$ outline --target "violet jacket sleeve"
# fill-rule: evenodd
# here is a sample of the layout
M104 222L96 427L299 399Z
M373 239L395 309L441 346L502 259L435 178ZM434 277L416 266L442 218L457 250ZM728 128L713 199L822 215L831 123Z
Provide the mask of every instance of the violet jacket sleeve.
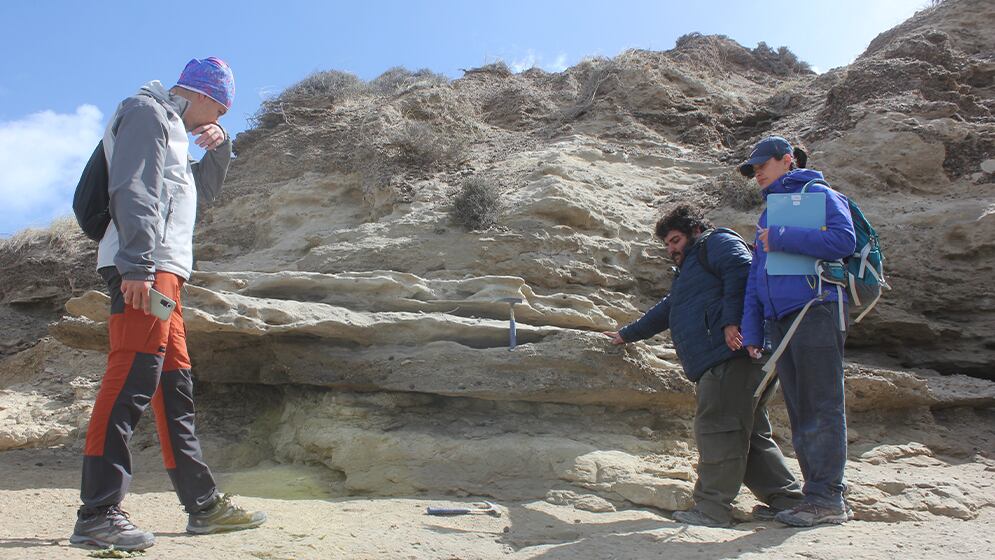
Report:
M855 251L856 238L848 201L842 194L825 188L822 192L826 192L826 229L819 229L783 226L770 228L769 238L771 250L808 255L819 259L832 260L840 259L850 255ZM811 192L818 192L814 188Z
M760 260L755 254L751 264L746 285L741 326L741 333L743 337L743 346L763 347L764 339L763 317L762 304L757 295L756 283L761 281L761 276L765 272L761 269ZM761 250L758 243L754 251Z

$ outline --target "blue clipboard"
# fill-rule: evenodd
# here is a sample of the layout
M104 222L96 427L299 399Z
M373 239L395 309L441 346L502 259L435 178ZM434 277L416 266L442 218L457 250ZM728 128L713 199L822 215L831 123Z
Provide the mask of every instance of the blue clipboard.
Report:
M798 227L814 229L821 229L825 227L826 205L826 193L822 193L770 194L767 198L767 224L772 231L781 226ZM814 275L817 259L811 256L794 253L776 251L768 253L766 264L767 275Z

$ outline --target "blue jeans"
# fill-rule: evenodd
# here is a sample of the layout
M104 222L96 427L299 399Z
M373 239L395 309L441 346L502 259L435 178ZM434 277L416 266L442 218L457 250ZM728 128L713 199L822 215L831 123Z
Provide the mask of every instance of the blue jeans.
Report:
M843 351L846 332L839 330L839 307L835 301L811 306L776 365L792 430L792 442L804 479L803 493L807 502L824 507L842 508L845 488L844 471L847 453L847 440L844 395ZM771 331L774 347L778 345L796 317L797 312L773 322Z

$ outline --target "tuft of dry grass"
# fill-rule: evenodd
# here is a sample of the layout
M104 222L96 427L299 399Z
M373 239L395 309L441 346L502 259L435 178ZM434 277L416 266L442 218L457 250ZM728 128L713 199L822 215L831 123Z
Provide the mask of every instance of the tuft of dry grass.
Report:
M435 127L428 123L416 121L414 122L405 122L403 126L393 131L390 143L400 150L400 160L410 166L424 169L439 165L443 166L461 161L464 157L467 146L466 139L459 136L442 134Z
M723 174L704 186L704 191L713 197L718 204L731 207L737 210L745 211L757 209L762 206L764 201L762 191L753 180L747 179L736 171Z
M444 75L435 73L428 69L421 69L413 72L402 67L392 67L373 80L365 82L352 73L335 70L315 72L284 90L278 95L262 102L258 111L249 121L252 126L262 128L271 128L281 124L293 124L293 119L290 114L293 108L317 105L334 105L353 98L364 96L393 96L418 87L429 87L448 83L449 79Z
M376 94L388 96L396 95L417 87L428 87L447 84L449 80L446 76L433 72L425 67L414 72L399 66L389 69L379 76L369 82L366 86L369 91Z
M85 238L73 216L65 216L53 220L47 228L29 228L19 231L9 238L0 240L0 253L17 254L25 251L33 247L40 247L44 246L51 249L68 249L78 244Z
M452 195L452 206L450 210L450 216L453 221L470 231L484 230L496 224L500 208L499 192L495 184L478 177L467 179Z

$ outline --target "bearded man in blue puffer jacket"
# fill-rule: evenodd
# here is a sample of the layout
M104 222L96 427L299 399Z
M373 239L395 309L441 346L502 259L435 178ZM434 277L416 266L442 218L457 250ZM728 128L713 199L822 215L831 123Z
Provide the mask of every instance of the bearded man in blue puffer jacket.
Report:
M754 358L760 357L764 343L765 321L775 348L786 336L790 340L776 365L792 430L792 441L804 479L805 501L795 508L777 513L776 520L792 526L809 526L847 521L851 514L842 497L846 489L844 477L847 447L843 377L843 349L847 325L845 291L829 289L820 294L818 277L799 275L768 275L766 268L768 253L774 251L799 254L830 261L850 256L855 250L856 239L848 201L844 196L822 184L807 185L810 181L823 179L822 172L797 167L796 159L807 158L782 137L771 136L758 143L749 158L738 168L743 175L755 178L765 197L777 193L826 193L825 225L822 229L782 226L768 227L766 209L762 214L757 225L754 256L747 285L742 324L743 343ZM786 334L800 313L804 313L793 336ZM822 297L805 312L804 307L818 297Z
M699 451L698 476L694 491L695 505L690 510L674 512L674 519L686 524L725 527L732 525L732 502L744 483L764 505L754 507L754 519L771 519L777 511L791 508L802 501L801 486L787 468L782 452L772 438L766 403L772 391L762 395L756 407L752 395L765 375L759 365L750 360L743 346L739 323L742 313L745 286L751 263L751 252L746 243L732 230L712 227L699 210L682 204L671 211L658 222L655 233L666 245L668 253L677 266L670 293L638 320L616 332L606 333L616 345L649 338L669 328L678 357L688 378L696 384L697 406L694 427L695 439Z

